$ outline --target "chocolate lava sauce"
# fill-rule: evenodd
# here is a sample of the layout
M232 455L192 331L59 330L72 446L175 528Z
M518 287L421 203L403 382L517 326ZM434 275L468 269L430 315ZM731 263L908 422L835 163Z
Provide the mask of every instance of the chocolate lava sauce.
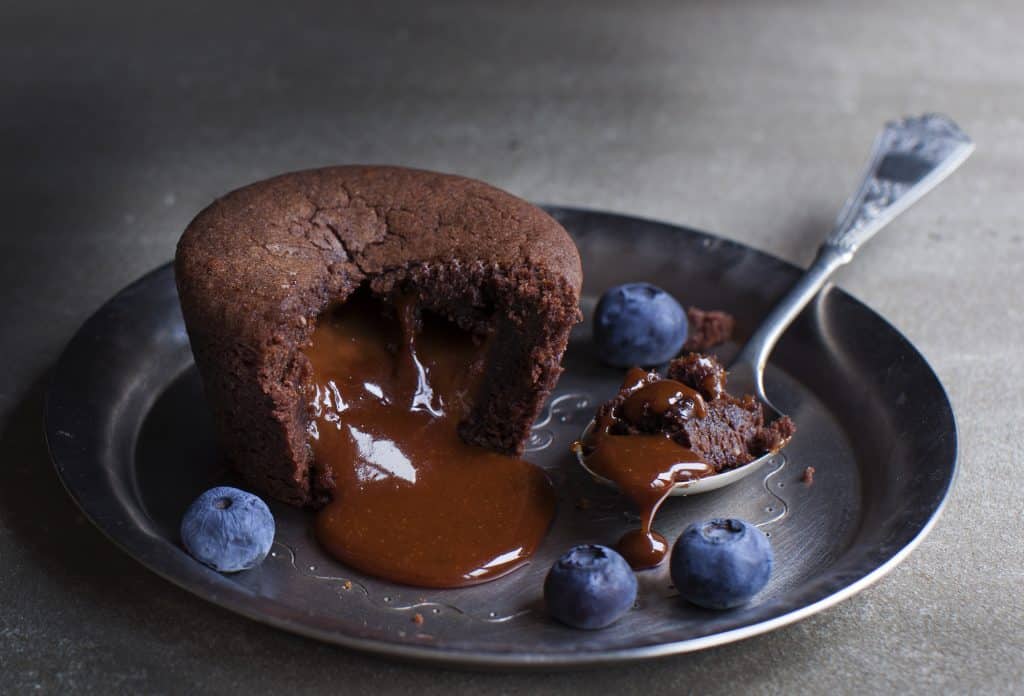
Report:
M582 442L573 444L575 449L582 450L587 467L595 473L613 482L640 509L641 529L630 530L618 541L617 548L634 569L650 568L660 563L668 552L668 542L651 528L655 514L676 483L700 478L716 472L696 453L661 433L618 435L609 432L616 420L620 419L636 424L681 405L685 416L691 418L705 418L708 409L700 393L677 381L666 379L651 381L647 372L639 368L633 368L627 373L623 386L630 394L614 413L600 413L591 430Z
M405 297L390 305L360 293L323 315L305 352L313 366L311 445L317 462L331 470L336 484L332 501L316 515L315 534L321 545L341 562L370 575L409 585L438 588L473 585L498 578L526 564L549 529L557 501L545 472L528 462L464 443L457 434L457 425L469 411L481 371L484 348L473 336L426 312L421 315L413 301Z

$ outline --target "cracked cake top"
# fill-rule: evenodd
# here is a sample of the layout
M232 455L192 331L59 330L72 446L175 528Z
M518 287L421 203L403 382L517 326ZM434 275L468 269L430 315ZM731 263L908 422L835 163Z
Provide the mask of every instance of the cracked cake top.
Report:
M475 264L507 269L526 267L579 291L583 276L577 249L560 225L541 210L512 195L479 181L457 176L396 167L374 166L341 166L286 174L247 186L214 202L193 220L179 242L176 264L179 287L184 293L203 294L210 320L225 321L240 337L264 333L269 311L292 315L300 308L320 308L377 274L418 263Z

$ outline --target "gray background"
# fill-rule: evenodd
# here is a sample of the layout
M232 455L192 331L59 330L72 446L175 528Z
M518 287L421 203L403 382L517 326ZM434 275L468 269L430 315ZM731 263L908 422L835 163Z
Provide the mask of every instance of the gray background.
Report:
M0 420L0 690L253 691L284 689L394 693L601 691L618 692L937 691L1019 692L1024 686L1024 544L1021 540L1022 446L1022 288L1021 176L1024 165L1024 5L1013 0L960 3L911 0L902 2L426 3L419 6L289 2L274 11L245 4L204 9L146 4L8 2L0 12L0 240ZM962 473L946 514L918 551L879 584L827 612L771 634L698 654L587 673L498 675L449 672L381 661L278 632L208 605L153 575L114 548L78 515L49 466L41 434L42 397L49 369L75 328L108 297L141 274L171 258L177 237L194 213L219 193L279 171L331 163L385 161L477 176L533 200L601 208L686 223L804 264L858 175L871 140L883 120L923 109L949 112L979 142L978 152L948 183L869 245L837 281L888 318L917 344L947 385L960 421Z

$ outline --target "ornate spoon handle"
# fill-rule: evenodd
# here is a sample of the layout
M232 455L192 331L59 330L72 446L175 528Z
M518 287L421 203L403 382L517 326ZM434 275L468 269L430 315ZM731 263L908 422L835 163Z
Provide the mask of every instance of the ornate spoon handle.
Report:
M949 118L938 114L928 114L888 123L876 140L868 167L858 190L845 204L837 219L835 227L824 243L824 247L831 247L844 254L848 262L861 245L955 170L974 151L974 145L966 134Z
M971 139L950 119L936 113L888 123L875 142L867 170L856 192L847 201L837 219L835 227L819 248L816 258L803 277L772 311L740 352L730 369L744 373L752 381L758 396L765 399L762 376L769 354L783 332L817 293L836 269L851 260L860 246L954 171L975 150Z

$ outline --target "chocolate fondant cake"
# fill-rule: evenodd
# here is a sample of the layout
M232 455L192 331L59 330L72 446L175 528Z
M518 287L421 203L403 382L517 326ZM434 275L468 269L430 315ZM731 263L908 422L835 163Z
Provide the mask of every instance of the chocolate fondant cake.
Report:
M309 443L311 363L304 353L321 314L362 288L383 300L412 297L418 306L474 335L487 337L482 379L459 432L465 441L502 453L520 454L531 425L561 371L560 362L572 326L579 321L578 300L582 277L578 252L565 230L542 210L484 183L456 176L393 167L347 166L292 173L247 186L220 199L199 214L183 234L176 256L176 277L186 326L227 459L252 486L275 498L297 505L321 505L331 496L331 471L313 460Z

